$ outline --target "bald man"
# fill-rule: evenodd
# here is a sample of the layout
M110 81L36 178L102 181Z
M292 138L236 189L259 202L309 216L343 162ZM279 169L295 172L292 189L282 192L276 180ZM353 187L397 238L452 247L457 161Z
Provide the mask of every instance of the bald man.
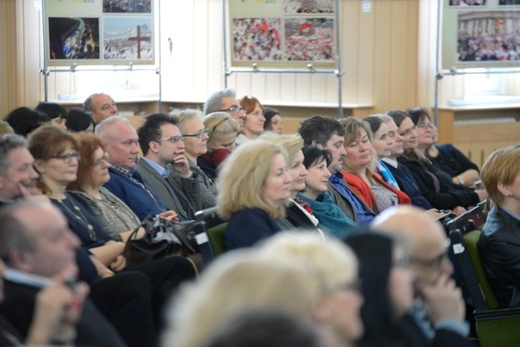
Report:
M465 306L461 291L451 277L453 273L453 266L447 254L449 243L442 225L419 208L403 205L387 209L373 220L372 228L403 237L409 245L411 266L417 275L416 293L417 303L407 316L422 330L422 332L431 342L430 346L459 346L472 345L466 338L469 333L469 324L464 320L465 314Z
M98 124L105 119L117 114L118 113L118 109L115 102L112 97L106 94L102 93L96 93L91 95L84 101L83 106L84 109L92 114L94 118L96 124Z

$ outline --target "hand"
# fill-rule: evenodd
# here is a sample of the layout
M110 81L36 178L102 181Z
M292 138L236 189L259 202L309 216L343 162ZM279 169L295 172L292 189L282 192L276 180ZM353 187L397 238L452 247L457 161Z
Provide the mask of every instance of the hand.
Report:
M486 190L484 189L477 189L474 191L478 194L480 202L481 201L483 201L488 198L488 194Z
M446 211L441 212L438 210L434 208L430 209L423 212L425 213L433 218L433 219L438 220L450 214L452 212L450 211L446 212Z
M20 183L19 182L18 187L18 188L22 197L27 200L38 201L40 201L46 203L51 203L49 198L41 193L36 187L32 186L25 186L24 184Z
M110 266L108 267L112 270L116 272L122 271L126 266L126 258L122 255L118 255L115 260L111 262Z
M160 217L172 222L175 223L179 222L179 218L177 213L175 211L171 210L163 212L160 214L159 215Z
M457 207L453 208L452 212L457 216L461 215L462 214L467 211L464 207L460 206L455 206Z
M418 285L418 291L424 302L425 309L429 318L432 322L434 324L444 319L451 319L463 321L465 316L465 307L461 291L456 285L454 280L449 277L449 275L443 273L436 282L432 285L421 282Z
M188 178L192 176L192 173L189 167L189 163L187 158L184 153L185 152L178 152L180 153L175 153L172 159L172 169L176 172L183 178Z

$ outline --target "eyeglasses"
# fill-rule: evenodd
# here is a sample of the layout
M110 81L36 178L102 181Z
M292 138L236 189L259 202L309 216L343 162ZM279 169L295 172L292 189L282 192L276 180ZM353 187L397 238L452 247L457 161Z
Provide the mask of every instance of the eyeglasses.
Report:
M173 143L184 142L184 137L182 136L173 136L165 138L164 138L157 140L157 142L164 141L169 141Z
M237 105L233 105L226 109L218 110L218 112L227 112L233 114L235 114L239 112L245 113L245 109L243 107L235 106Z
M201 139L204 135L208 135L209 131L208 129L203 129L194 134L184 135L182 136L185 137L195 137L199 139Z
M217 122L213 127L211 127L208 133L208 135L211 139L213 133L220 125L229 120L230 120L230 117L225 117Z
M414 131L418 130L417 129L417 126L414 125L414 126L405 130L404 132L400 133L400 136L407 136L411 134L413 130Z
M59 156L52 156L49 158L60 159L65 163L67 164L71 163L72 159L74 158L78 161L81 157L80 153L76 151L68 154L66 154Z
M421 124L416 126L417 129L423 129L427 128L431 129L435 129L435 126L434 125L430 123L431 124Z
M107 152L105 152L102 157L94 161L93 164L95 166L100 166L106 161L108 161L108 158L109 156Z

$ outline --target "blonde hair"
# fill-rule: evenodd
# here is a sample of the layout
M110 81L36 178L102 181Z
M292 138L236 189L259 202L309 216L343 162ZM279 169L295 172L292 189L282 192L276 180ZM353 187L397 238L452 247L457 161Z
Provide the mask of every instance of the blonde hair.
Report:
M283 154L287 166L288 160L286 152L280 145L261 140L255 140L241 145L223 162L223 166L219 176L217 202L218 212L221 217L225 219L245 208L259 208L265 211L274 219L285 216L285 207L278 208L274 208L269 205L262 199L261 192L271 171L274 157L278 154Z
M235 120L229 116L228 112L214 112L207 115L203 118L203 123L208 132L209 137L207 143L208 150L211 145L212 145L216 138L224 135L228 135L233 133L237 134L240 127L239 123Z
M508 147L495 151L490 155L482 166L481 177L483 183L492 201L499 205L503 203L504 199L504 195L499 190L497 185L502 184L508 186L512 185L520 172L520 146L518 145L513 147Z
M224 325L231 318L244 311L254 309L274 309L299 316L305 315L311 317L313 310L322 294L322 289L316 280L314 272L303 264L291 259L278 259L274 261L262 255L253 249L235 251L227 253L220 257L203 273L198 282L185 284L173 304L167 312L168 325L165 333L162 338L162 347L203 347L210 337Z
M372 145L373 139L373 134L369 123L363 120L358 119L354 117L348 117L338 120L345 130L344 141L344 146L347 147L350 143L354 142L361 133L362 129L366 132L369 140ZM372 147L372 159L370 163L366 169L366 175L369 180L371 180L377 164L378 159L376 153ZM348 172L356 173L348 164L345 159L343 165L343 169Z
M275 133L271 132L265 132L258 137L259 140L263 140L278 144L282 146L286 150L288 154L288 165L290 164L298 152L303 148L304 142L302 138L299 134L285 135L279 135Z
M318 275L317 279L322 287L330 293L336 291L341 285L356 283L358 274L358 262L356 256L350 248L338 240L327 237L326 239L314 232L287 232L278 233L266 240L261 245L260 251L272 259L276 259L288 257L304 263L308 267L313 269Z

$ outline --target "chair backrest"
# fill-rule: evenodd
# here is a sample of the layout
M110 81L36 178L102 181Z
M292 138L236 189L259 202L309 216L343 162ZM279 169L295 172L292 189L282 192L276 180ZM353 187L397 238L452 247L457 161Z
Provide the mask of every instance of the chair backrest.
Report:
M466 245L478 282L480 286L481 292L486 303L488 309L495 309L499 308L498 302L492 290L488 280L484 269L481 263L477 246L477 243L480 237L481 231L479 230L474 230L463 236L464 240L464 244Z
M217 209L217 207L213 207L195 212L194 216L195 220L202 221L204 221L207 229L211 229L213 227L221 224L225 222L218 214Z
M213 252L214 256L216 257L222 254L226 251L224 240L224 234L227 227L227 222L225 222L213 227L208 229L208 236Z
M458 229L461 231L462 235L464 235L468 232L476 229L475 223L470 212L471 211L467 211L462 214L446 222L445 227L448 234L453 230Z
M487 200L480 203L472 209L469 212L476 228L477 229L481 229L481 228L485 223L487 216L487 211L486 203L487 205Z
M198 245L202 258L204 268L208 266L215 258L211 244L209 240L207 229L204 221L199 221L194 227L195 234L195 239Z

